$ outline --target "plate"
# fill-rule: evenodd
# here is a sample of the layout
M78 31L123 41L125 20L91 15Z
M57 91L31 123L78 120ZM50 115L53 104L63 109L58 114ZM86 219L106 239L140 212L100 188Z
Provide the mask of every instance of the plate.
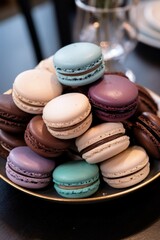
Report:
M153 5L154 1L153 2L141 3L138 5L136 15L134 11L131 16L133 20L134 21L136 22L138 30L138 34L137 39L141 42L153 47L160 48L160 28L158 32L158 25L157 27L153 27L153 23L150 23L154 21L153 19L154 18L150 16L152 13L151 9L152 10L151 6ZM155 19L156 23L157 23L158 19L157 22ZM154 2L157 3L157 1ZM138 18L138 22L137 20ZM159 25L160 27L160 24Z
M2 179L10 185L19 190L25 193L33 196L39 198L55 202L68 203L88 203L105 201L117 198L130 193L139 189L147 185L156 179L160 176L160 161L158 161L154 159L150 159L150 172L146 179L144 180L140 183L129 188L121 189L115 189L109 186L105 182L101 182L101 185L99 189L95 194L90 197L86 198L74 199L69 199L63 198L59 195L58 195L54 189L52 184L46 188L39 190L29 190L19 186L15 184L8 179L6 175L5 170L6 159L1 157L0 158L0 178ZM148 90L152 96L158 104L160 111L160 97L156 94L150 90ZM0 151L0 155L1 154L2 150L1 148Z

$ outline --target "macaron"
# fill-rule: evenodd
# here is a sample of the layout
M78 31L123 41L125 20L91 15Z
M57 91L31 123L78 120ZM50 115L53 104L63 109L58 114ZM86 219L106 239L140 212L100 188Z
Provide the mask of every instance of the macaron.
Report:
M32 114L28 113L25 112L18 108L14 102L12 96L11 92L10 94L1 94L0 97L0 129L1 129L7 132L14 133L23 133L28 123L33 116Z
M98 45L92 43L86 42L76 42L78 43L74 43L67 45L60 49L54 54L53 59L54 64L56 71L58 79L63 85L72 86L79 86L86 85L92 83L98 79L103 75L105 70L105 66L101 49Z
M100 164L100 170L104 180L108 185L114 188L125 188L130 187L141 182L142 181L147 177L150 171L150 167L149 158L144 148L135 145L126 149L126 150L115 156L105 161Z
M53 62L53 55L40 61L36 67L36 69L39 69L46 70L52 73L55 73L55 68Z
M156 159L159 159L160 161L160 118L156 115L152 113L148 112L144 112L138 117L134 123L133 130L133 135L136 144L141 146L144 147L149 155L150 156Z
M138 107L136 113L136 115L139 115L144 112L150 112L154 114L157 114L158 110L158 106L154 99L153 98L148 90L144 87L138 84L136 84L136 85L138 89L138 96L139 94L138 101Z
M4 131L1 129L0 130L0 144L8 156L8 153L14 148L20 146L26 146L26 144L24 138L24 133L14 134L16 133L11 133Z
M88 197L94 194L99 188L100 183L99 174L99 169L97 165L93 164L93 165L89 164L83 160L77 161L79 160L75 161L70 161L62 164L56 167L53 172L53 177L54 187L58 194L66 198L83 198Z
M92 122L92 118L91 107L90 103L88 99L84 94L78 93L67 93L60 96L59 96L47 103L43 110L43 114L42 116L45 123L49 132L54 136L57 138L64 139L71 139L79 136L85 132L90 126Z
M11 150L7 158L6 167L6 174L9 179L14 183L20 186L31 189L40 189L45 187L49 185L52 181L52 172L55 167L55 163L54 160L49 159L42 157L33 151L27 146L23 146L21 147L17 147Z
M38 114L42 113L43 109L43 108L47 103L47 102L56 97L60 95L61 95L63 89L62 86L57 79L56 74L50 72L46 70L38 69L32 69L23 72L18 75L15 79L13 85L13 91L12 93L13 99L16 105L22 110L26 112L34 114Z
M80 137L76 138L75 143L83 159L85 159L89 164L97 163L101 162L121 152L126 149L129 145L130 141L129 137L125 134L125 130L122 123L119 122L115 123L111 123L107 122L109 123L102 123L98 125L92 127L82 135Z
M41 115L36 115L38 116L33 117L30 122L29 122L25 131L24 138L27 145L34 151L44 157L50 158L53 157L57 157L59 156L67 150L71 144L71 141L67 140L60 139L56 138L52 135L50 133L47 129L47 128L43 120Z
M137 108L138 100L138 90L135 84L128 79L127 77L122 75L123 74L109 73L105 73L102 79L93 84L92 85L89 89L88 94L94 113L99 118L104 121L115 122L123 121L131 117L135 112Z

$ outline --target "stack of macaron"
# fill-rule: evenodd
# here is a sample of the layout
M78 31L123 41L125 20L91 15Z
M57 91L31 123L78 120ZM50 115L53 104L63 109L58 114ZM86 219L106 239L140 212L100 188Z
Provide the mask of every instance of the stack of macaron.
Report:
M137 184L145 179L148 175L150 171L150 156L160 160L160 148L159 144L160 134L160 125L159 118L156 113L158 106L146 89L132 82L122 73L106 72L102 52L100 47L94 44L85 42L80 42L67 45L59 50L52 56L43 60L33 69L22 72L15 79L10 96L18 109L26 114L22 119L27 119L27 116L32 116L25 126L24 135L24 141L26 146L18 146L13 148L8 155L6 166L6 173L10 180L21 186L29 188L40 188L48 186L53 181L54 187L58 194L67 198L79 198L88 197L96 193L101 185L100 180L115 188L124 188ZM154 151L149 150L152 143ZM25 174L25 180L21 176ZM47 180L43 181L46 175ZM147 122L145 125L141 122ZM46 166L43 165L46 160ZM33 186L31 183L33 178ZM149 143L144 144L145 141Z

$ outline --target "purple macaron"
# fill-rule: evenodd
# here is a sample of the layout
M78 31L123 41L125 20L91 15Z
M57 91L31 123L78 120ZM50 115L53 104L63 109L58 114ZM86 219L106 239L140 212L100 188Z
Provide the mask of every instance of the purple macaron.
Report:
M55 163L53 159L49 159L42 157L36 153L32 151L29 147L25 146L20 146L22 147L17 147L11 150L10 153L7 158L6 167L6 173L8 178L13 182L18 185L26 188L35 189L39 189L48 186L52 179L52 175L51 177L52 172L55 167Z
M113 73L105 73L102 79L94 84L89 88L88 95L89 98L94 112L98 118L104 121L108 121L115 122L123 121L131 117L135 112L137 108L138 100L138 90L135 84L130 81L127 77L121 74Z

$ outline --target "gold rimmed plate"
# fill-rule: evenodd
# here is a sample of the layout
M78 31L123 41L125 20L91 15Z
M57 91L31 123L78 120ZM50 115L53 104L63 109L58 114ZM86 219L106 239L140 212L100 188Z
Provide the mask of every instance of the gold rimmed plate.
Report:
M42 199L51 201L55 202L70 203L87 203L105 201L113 199L125 195L142 188L150 183L156 179L160 176L160 161L154 159L150 159L150 172L146 179L144 180L140 183L129 188L121 189L116 189L108 186L105 182L101 181L101 184L99 190L93 195L91 197L79 199L71 199L63 198L59 195L58 195L54 189L53 184L54 183L51 184L46 188L39 190L30 190L19 186L10 181L7 177L5 171L6 159L2 157L0 157L0 178L1 178L10 185L21 191L25 193ZM158 104L160 111L160 97L151 91L149 89L149 91L155 100Z
M111 187L109 187L106 183L102 182L100 187L98 191L93 195L91 197L79 199L71 199L63 198L59 195L58 195L54 189L53 184L52 184L46 188L39 190L29 190L25 188L19 186L10 181L7 177L5 172L5 168L6 160L2 158L0 158L0 177L6 182L10 185L23 192L32 196L47 200L59 202L70 203L82 203L97 202L116 198L122 196L139 189L141 188L158 178L160 174L160 162L156 160L151 160L151 168L150 173L147 178L143 181L141 183L129 188L123 189L115 189Z

